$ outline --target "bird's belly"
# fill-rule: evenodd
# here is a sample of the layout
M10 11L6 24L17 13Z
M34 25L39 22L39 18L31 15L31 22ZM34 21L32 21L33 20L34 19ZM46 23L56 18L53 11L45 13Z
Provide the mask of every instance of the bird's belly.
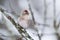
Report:
M28 26L27 22L23 20L18 23L24 28L27 28Z

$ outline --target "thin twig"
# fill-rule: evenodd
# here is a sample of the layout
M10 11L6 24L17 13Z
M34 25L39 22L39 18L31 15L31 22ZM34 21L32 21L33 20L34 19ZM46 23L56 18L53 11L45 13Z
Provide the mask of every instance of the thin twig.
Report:
M32 11L30 3L28 3L29 9L31 13L32 17L32 18L34 25L36 24L35 20L33 11ZM28 0L27 0L28 2L30 1Z

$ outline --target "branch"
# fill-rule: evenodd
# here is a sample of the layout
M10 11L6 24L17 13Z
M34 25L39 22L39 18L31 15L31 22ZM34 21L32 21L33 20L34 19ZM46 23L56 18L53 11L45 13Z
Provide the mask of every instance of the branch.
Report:
M33 40L31 36L30 38L30 36L23 27L16 23L15 22L13 18L9 15L7 17L6 12L5 14L2 10L1 12L13 23L13 26L14 24L16 28L21 35L23 37L27 40L28 37L30 40ZM25 35L23 35L24 32Z

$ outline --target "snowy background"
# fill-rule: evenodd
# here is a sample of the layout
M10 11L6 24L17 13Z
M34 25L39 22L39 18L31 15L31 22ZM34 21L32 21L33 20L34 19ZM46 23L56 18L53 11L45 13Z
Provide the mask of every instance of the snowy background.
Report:
M60 38L60 26L57 29L54 27L54 17L56 19L56 24L55 25L58 25L59 24L60 25L60 8L59 8L60 7L60 0L29 0L29 3L28 0L0 0L0 8L6 9L5 10L7 10L7 12L5 12L6 14L10 14L17 24L17 20L20 15L22 10L26 9L29 10L29 6L28 5L30 3L31 9L32 9L34 16L35 20L37 23L40 23L41 25L38 25L38 24L35 25L36 28L37 28L38 31L35 30L35 29L31 28L26 29L27 32L34 40L60 40L59 38ZM20 36L19 32L17 31L17 29L14 27L14 25L9 21L4 14L2 14L2 12L0 11L0 38L3 38L4 40L17 40L17 38L19 38ZM4 36L2 36L2 34L7 36L7 37ZM42 25L42 24L46 24L46 25ZM13 11L16 13L13 13ZM22 40L25 40L25 39L22 39ZM44 20L46 21L44 22ZM38 36L39 33L39 36ZM56 1L54 2L54 1ZM45 15L45 14L47 14ZM54 15L56 15L54 16ZM10 36L8 37L8 36ZM39 37L39 36L41 36ZM45 12L46 12L46 13ZM58 34L58 35L57 34Z

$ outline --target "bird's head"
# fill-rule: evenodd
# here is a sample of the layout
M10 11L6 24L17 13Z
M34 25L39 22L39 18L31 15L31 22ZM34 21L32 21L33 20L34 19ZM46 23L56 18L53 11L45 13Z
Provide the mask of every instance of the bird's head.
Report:
M22 14L23 15L29 15L29 14L28 10L24 10Z

